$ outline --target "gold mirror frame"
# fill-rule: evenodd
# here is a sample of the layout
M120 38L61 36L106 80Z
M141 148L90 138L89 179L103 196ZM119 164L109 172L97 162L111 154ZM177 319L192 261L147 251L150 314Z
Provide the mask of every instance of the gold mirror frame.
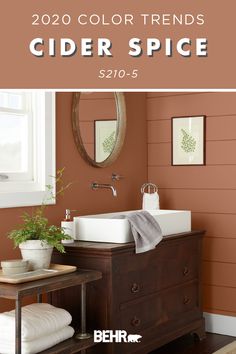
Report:
M97 162L90 157L85 149L81 135L79 124L79 103L81 92L77 92L73 94L72 111L72 127L74 139L76 145L79 152L86 162L93 166L98 168L110 166L118 157L121 151L122 147L124 143L126 130L126 109L125 98L124 93L114 92L115 101L116 105L117 125L116 141L113 149L111 153L108 158L101 162Z

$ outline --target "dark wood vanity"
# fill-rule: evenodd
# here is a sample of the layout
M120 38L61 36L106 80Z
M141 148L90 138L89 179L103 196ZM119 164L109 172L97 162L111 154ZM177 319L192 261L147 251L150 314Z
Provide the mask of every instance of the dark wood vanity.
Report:
M53 262L74 265L83 268L98 270L103 273L102 279L89 285L87 290L88 326L92 329L126 330L130 334L141 334L142 338L140 343L119 343L99 344L87 352L93 354L145 354L187 333L196 333L201 340L205 334L202 310L201 267L201 251L203 231L192 231L192 232L168 236L164 238L155 250L140 254L135 254L133 243L121 244L96 243L92 242L76 242L66 247L66 255L54 254ZM74 287L58 292L54 297L54 303L69 310L72 314L75 323L79 323L80 288Z

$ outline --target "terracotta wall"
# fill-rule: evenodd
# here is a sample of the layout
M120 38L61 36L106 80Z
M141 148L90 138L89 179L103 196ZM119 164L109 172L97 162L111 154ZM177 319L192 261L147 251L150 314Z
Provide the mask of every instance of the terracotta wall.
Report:
M147 157L146 114L146 97L144 93L126 93L127 115L127 131L125 143L122 151L117 161L111 167L99 169L89 166L80 156L74 143L72 134L71 123L71 113L72 93L57 93L57 99L56 115L57 131L57 168L66 167L64 177L65 181L75 181L74 185L66 192L65 196L58 200L57 205L48 207L47 215L52 223L60 224L66 208L74 209L78 210L77 215L94 213L127 210L140 208L141 203L140 188L142 184L147 180ZM19 256L18 250L13 250L13 246L12 241L7 238L6 234L20 222L20 217L25 210L31 211L30 208L11 208L7 209L0 209L0 260L14 258ZM111 175L113 171L124 176L123 180L113 183L117 189L118 197L114 198L109 190L91 191L90 186L91 182L95 181L105 183L111 183ZM12 302L6 301L0 298L0 312L12 307Z
M208 230L204 239L203 269L204 273L204 311L228 315L236 315L236 190L236 93L190 93L186 94L168 93L163 94L157 93L148 93L147 98L148 153L148 179L159 186L161 204L161 208L180 209L188 209L192 211L193 227ZM206 115L206 166L190 167L171 167L171 116Z

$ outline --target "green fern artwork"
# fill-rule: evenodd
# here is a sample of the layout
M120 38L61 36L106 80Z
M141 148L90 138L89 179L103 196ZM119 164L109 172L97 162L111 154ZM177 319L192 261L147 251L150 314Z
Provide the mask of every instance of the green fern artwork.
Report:
M183 129L181 129L181 131L183 135L181 143L181 148L185 151L183 152L189 153L194 152L196 148L196 139Z
M104 153L106 153L110 154L112 151L114 147L115 143L115 136L116 132L115 130L103 141L102 146L103 144L103 149Z

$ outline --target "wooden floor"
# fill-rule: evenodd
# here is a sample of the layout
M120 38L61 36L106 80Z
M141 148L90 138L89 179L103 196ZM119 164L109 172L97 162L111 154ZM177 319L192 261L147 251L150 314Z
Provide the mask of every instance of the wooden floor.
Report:
M195 340L193 336L187 335L176 340L166 345L149 354L211 354L230 343L236 340L236 338L234 337L215 334L211 334L207 333L206 338L200 342Z

